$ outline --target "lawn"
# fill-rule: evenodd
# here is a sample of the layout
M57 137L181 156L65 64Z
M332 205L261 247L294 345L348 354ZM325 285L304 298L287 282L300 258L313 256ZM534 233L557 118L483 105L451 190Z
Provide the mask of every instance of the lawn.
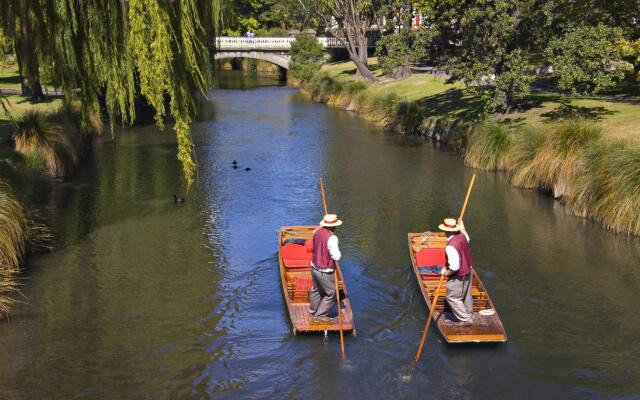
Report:
M597 98L566 97L567 104L563 104L561 95L553 92L534 91L524 102L521 111L502 116L496 116L497 119L510 121L519 124L527 123L540 126L575 116L580 116L596 122L601 125L607 138L640 141L640 98L628 97L617 100L612 96ZM392 93L405 100L415 101L421 106L427 117L445 117L466 120L475 118L481 110L482 104L478 98L464 93L462 84L447 84L445 79L428 73L415 73L408 78L397 80L390 80L383 77L374 57L369 60L371 69L380 80L366 89L365 94L372 98L387 96ZM324 65L322 70L335 78L347 80L357 79L354 75L356 70L354 62L340 62Z
M18 68L17 63L13 65L9 65L5 68L0 67L0 90L7 89L13 89L17 90L20 89L20 78L18 72Z

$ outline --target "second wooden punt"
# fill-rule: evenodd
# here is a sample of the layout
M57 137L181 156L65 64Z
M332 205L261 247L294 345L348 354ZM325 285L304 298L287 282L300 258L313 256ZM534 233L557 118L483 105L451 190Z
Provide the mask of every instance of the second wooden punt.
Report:
M491 299L475 269L472 269L472 287L474 322L471 326L458 326L446 323L444 318L446 290L446 277L440 290L433 315L433 319L445 340L449 343L478 343L507 342L507 337L503 325ZM434 265L444 265L446 261L445 253L446 235L440 232L426 232L424 233L408 233L408 239L409 251L414 271L421 291L427 306L430 312L435 292L439 282L439 275L425 273L425 268Z

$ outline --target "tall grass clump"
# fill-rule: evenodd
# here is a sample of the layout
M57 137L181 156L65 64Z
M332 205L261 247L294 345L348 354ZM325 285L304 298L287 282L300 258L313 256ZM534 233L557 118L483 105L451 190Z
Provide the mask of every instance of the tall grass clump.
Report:
M331 77L325 73L320 73L314 75L310 82L310 86L312 87L312 94L313 98L317 101L326 103L334 96L338 95L343 89L343 84L338 80Z
M58 124L51 122L48 115L35 110L31 110L24 113L21 117L16 120L16 126L13 137L17 151L29 157L35 156L43 160L44 166L47 172L54 177L64 177L77 162L78 157L75 148L69 139L64 133L62 127Z
M9 186L0 180L0 271L7 272L17 272L21 261L25 251L27 218L26 213L22 205L14 196Z
M578 215L589 216L614 231L629 234L640 235L640 147L634 144L623 142L600 143L592 148L586 156L586 173L577 180L576 185L577 189L572 199L572 205Z
M594 124L581 119L575 119L555 126L546 136L546 139L539 148L529 167L532 174L531 179L537 182L537 186L549 191L557 198L567 195L571 195L573 188L573 184L579 172L583 170L584 165L585 151L600 140L602 136L602 129Z
M24 255L26 243L26 234L27 218L24 209L21 204L13 195L9 186L5 183L0 181L0 317L8 315L10 308L14 301L12 296L17 292L17 284L15 277L19 269L20 263Z
M367 85L366 82L359 80L347 84L345 89L346 93L353 96L354 95L358 94L358 93L367 89Z
M534 172L534 160L538 151L546 140L547 134L540 129L529 128L513 134L511 150L508 155L507 163L510 167L510 182L515 186L526 189L532 189L538 186L538 182Z
M15 302L15 296L20 293L18 289L18 283L14 276L14 274L3 271L0 268L0 321L4 317L8 318L11 308Z
M419 133L422 122L424 118L424 114L418 104L414 101L401 100L395 104L393 118L389 125L399 134L408 135L416 135Z
M465 163L473 167L491 171L504 170L508 168L508 155L512 146L512 132L505 125L493 122L487 122L482 124L474 131L470 137L468 146L464 157Z

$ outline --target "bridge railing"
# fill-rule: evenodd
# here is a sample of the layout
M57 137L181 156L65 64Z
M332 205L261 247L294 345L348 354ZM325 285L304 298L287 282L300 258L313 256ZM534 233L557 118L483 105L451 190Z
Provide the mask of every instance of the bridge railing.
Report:
M290 50L291 44L295 39L294 37L255 37L251 38L245 37L217 37L215 42L217 50L255 50L286 51ZM324 48L342 48L344 47L338 39L331 37L317 37L318 41L322 44Z

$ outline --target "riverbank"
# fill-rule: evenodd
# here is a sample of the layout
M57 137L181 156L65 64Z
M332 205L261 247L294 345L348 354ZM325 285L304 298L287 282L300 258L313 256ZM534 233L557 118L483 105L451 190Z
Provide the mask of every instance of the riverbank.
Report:
M390 80L380 75L374 58L369 61L380 81L370 86L354 77L355 65L350 62L327 64L309 81L302 85L303 91L317 101L360 113L364 118L402 135L422 136L445 144L444 148L459 152L467 165L487 170L507 172L513 185L546 193L561 201L572 214L597 221L612 231L640 236L640 214L636 209L640 197L640 99L629 96L612 96L604 98L584 98L566 97L554 92L534 91L523 103L520 111L506 115L489 115L484 110L482 98L465 93L461 84L447 84L444 78L430 74L415 74L402 80Z
M48 228L42 222L40 210L47 205L43 200L59 181L70 174L77 165L90 136L82 133L79 108L75 102L64 108L61 96L49 96L46 101L35 103L20 95L20 80L16 65L11 65L7 68L0 68L0 89L3 95L0 113L0 320L7 317L17 297L22 266L27 255L48 248L53 238ZM92 122L91 131L101 129L99 118Z

